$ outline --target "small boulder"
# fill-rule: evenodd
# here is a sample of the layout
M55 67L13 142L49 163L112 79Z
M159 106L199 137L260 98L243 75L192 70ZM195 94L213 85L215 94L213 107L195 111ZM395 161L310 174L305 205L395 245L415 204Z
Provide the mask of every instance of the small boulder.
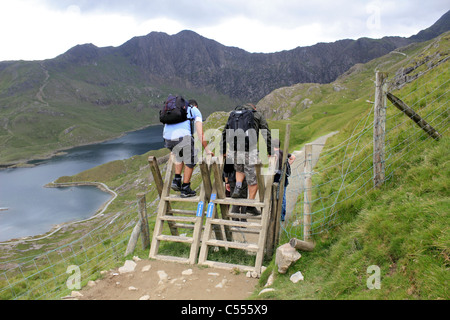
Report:
M278 272L283 274L287 272L288 268L295 262L301 258L301 254L297 252L298 251L294 248L288 243L287 243L277 248L276 253L276 264L278 267Z

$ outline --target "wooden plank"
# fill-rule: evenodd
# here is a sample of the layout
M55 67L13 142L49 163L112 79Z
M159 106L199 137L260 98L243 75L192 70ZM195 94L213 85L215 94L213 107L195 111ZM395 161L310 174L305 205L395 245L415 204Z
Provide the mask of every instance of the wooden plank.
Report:
M254 228L261 229L261 224L252 222L245 222L229 220L217 219L211 219L210 222L211 224L224 225L237 227Z
M266 205L265 202L258 202L257 200L253 199L239 199L229 198L226 198L222 199L217 199L213 201L214 203L231 205L244 206L263 207Z
M315 247L315 243L311 242L303 241L295 238L291 238L293 239L290 239L289 243L293 248L304 251L313 251L314 247Z
M265 201L264 203L265 205L262 209L262 229L258 241L258 248L256 258L255 266L255 270L259 276L261 273L261 269L264 256L264 251L266 242L267 232L270 217L272 188L267 187L265 191L264 197ZM270 157L269 162L269 172L272 174L266 175L266 180L265 185L270 187L273 183L275 170L277 158L275 157Z
M199 197L200 196L183 198L178 195L167 195L163 197L163 200L173 202L186 202L193 203L197 203L202 199Z
M191 210L173 209L169 209L166 214L168 215L172 214L181 215L196 215L196 210Z
M215 268L229 270L239 270L242 272L250 271L251 272L255 271L255 267L248 266L235 264L219 262L207 260L202 264Z
M221 247L234 248L249 251L255 252L259 249L258 245L250 243L232 242L228 241L214 240L209 240L205 243L210 246L217 246Z
M176 236L164 235L160 235L156 238L160 241L169 241L174 242L187 243L192 244L193 242L193 238L189 237Z
M264 178L262 174L261 173L262 163L260 159L258 159L258 163L255 165L256 175L257 177L258 191L260 203L264 201L264 193L265 189Z
M281 216L282 206L285 189L285 179L287 168L286 162L289 148L290 138L290 124L287 124L286 127L285 136L283 144L282 172L279 184L279 195L278 199L277 206L273 215L274 221L275 219L274 242L273 244L275 248L278 245L280 229Z
M412 120L422 129L435 140L439 140L443 136L429 124L418 114L411 108L405 103L397 97L391 93L387 93L387 97L392 103L396 107L408 116Z
M192 217L174 216L170 216L167 215L160 217L160 219L165 221L182 222L191 222L195 223L197 221L196 217Z
M145 193L139 193L137 194L138 202L138 206L140 225L141 223L142 245L143 249L149 248L150 244L150 234L147 215Z
M157 255L153 257L153 259L165 261L181 263L185 264L189 264L189 259L187 258L171 256L161 255Z
M248 219L261 220L261 215L242 214L235 213L230 213L227 215L231 218L244 219Z
M161 198L162 191L164 183L162 177L157 161L156 157L152 156L149 156L148 160L149 164L153 177L154 183L158 192L158 194ZM171 232L172 235L178 235L178 231L171 222L170 224L169 222L169 228ZM169 211L171 209L169 203L168 207Z
M159 247L160 242L157 238L157 236L162 234L163 225L164 221L160 218L166 214L168 207L168 202L163 199L169 194L169 190L174 169L174 159L175 157L172 153L169 157L169 160L167 164L166 174L163 186L161 191L160 204L159 204L156 218L155 227L153 232L153 236L149 254L149 258L154 258L157 254Z

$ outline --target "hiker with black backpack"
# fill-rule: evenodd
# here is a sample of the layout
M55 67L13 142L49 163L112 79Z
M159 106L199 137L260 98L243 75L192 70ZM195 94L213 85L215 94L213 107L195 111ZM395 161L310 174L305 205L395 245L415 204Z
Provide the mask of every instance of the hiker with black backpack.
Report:
M258 189L255 164L256 165L258 157L258 152L257 148L259 135L260 131L265 140L267 147L267 155L272 156L271 138L271 134L266 120L262 114L257 111L255 105L251 104L247 104L237 107L231 112L222 134L221 150L225 159L229 153L229 158L233 159L236 176L236 184L231 197L234 198L247 198L247 192L243 187L243 182L245 178L248 186L248 199L255 199ZM245 212L255 215L261 215L260 211L254 207L248 206ZM227 151L227 142L230 147Z
M202 115L195 100L186 101L183 97L177 96L169 95L160 114L160 120L164 125L163 137L165 141L165 147L175 154L176 159L175 164L175 176L170 187L174 190L181 192L180 196L184 198L196 196L196 192L190 188L190 182L194 168L197 162L197 151L194 146L194 132L195 130L207 154L214 155L208 148L203 132L203 122ZM183 180L181 174L184 168L184 173Z

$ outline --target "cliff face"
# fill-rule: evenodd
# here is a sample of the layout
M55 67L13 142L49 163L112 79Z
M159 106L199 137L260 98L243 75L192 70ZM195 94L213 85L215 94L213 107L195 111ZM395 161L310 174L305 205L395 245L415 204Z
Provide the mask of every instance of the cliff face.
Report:
M184 31L172 36L159 32L153 32L145 36L133 38L118 48L98 48L92 45L77 46L54 60L61 62L85 65L109 56L119 56L130 65L138 67L146 79L167 84L176 84L182 82L198 88L207 88L239 101L257 102L272 91L278 88L299 83L329 83L357 63L364 63L388 53L397 48L415 42L429 40L450 29L450 10L431 27L410 38L394 37L385 37L381 39L362 38L357 40L342 40L331 43L321 43L307 47L301 47L291 50L267 54L257 53L250 53L238 48L225 46L215 41L203 37L191 31Z

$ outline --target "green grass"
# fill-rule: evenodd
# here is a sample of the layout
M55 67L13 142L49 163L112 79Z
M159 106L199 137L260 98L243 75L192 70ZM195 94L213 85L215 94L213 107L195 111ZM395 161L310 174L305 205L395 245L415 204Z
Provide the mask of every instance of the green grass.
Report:
M449 75L448 62L428 72L417 80L393 92L443 131L444 138L437 142L427 137L423 131L392 106L388 106L386 182L380 189L373 189L371 181L372 105L365 100L373 100L375 67L389 72L392 79L398 69L412 64L425 54L431 55L439 51L443 58L449 51L449 34L438 40L419 45L412 45L403 50L407 57L397 54L392 54L356 67L332 84L325 85L299 86L298 91L283 95L288 105L295 96L309 97L313 102L309 109L303 110L295 105L290 120L269 120L270 128L279 129L282 138L287 123L291 123L290 151L298 150L306 143L332 131L340 132L329 140L313 176L314 185L322 185L313 191L314 198L313 211L321 213L313 216L315 248L313 252L302 252L302 258L290 267L287 274L277 274L274 259L263 262L268 267L251 299L449 299L448 281L450 237L448 216L449 198L448 185L449 177L448 96L446 92ZM23 299L35 299L41 296L55 298L67 294L64 283L68 276L65 271L69 264L84 265L83 280L99 278L99 270L119 265L128 257L122 257L137 216L136 197L137 192L146 192L150 229L152 233L158 202L147 161L148 155L163 156L168 152L163 149L147 154L105 164L71 177L62 177L56 182L91 181L103 182L120 194L101 219L91 224L78 224L66 228L49 239L23 244L11 250L1 251L2 261L26 261L20 274L7 274L9 283L17 281L12 290L0 292L1 299L11 299L23 292ZM243 254L240 250L210 252L209 259L251 265L254 257ZM369 278L368 267L379 266L381 273L381 289L368 290L367 283ZM227 113L215 113L206 121L205 128L220 128L226 122ZM161 250L175 255L188 256L188 248L182 245L163 244ZM272 271L275 275L274 291L261 296L257 295ZM291 227L282 232L281 245L294 236L302 238L302 228ZM306 280L296 284L289 282L289 276L301 270ZM134 254L147 259L148 250L142 250L139 242ZM263 110L266 104L275 109L279 107L264 100L257 107ZM198 188L201 182L198 174L193 177L193 188ZM0 273L0 288L8 286ZM344 91L334 91L336 85L346 87ZM301 212L301 200L295 210ZM80 240L80 234L88 235ZM115 217L114 224L108 224ZM52 266L48 269L48 259Z

